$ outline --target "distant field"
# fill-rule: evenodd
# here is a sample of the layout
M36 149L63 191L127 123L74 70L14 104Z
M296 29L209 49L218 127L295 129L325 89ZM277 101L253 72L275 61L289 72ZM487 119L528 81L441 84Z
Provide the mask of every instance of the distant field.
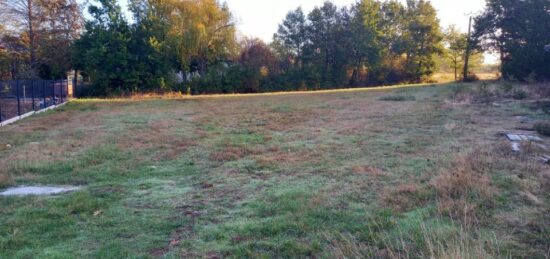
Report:
M446 83L453 82L455 81L454 74L452 73L436 73L430 78L436 82L441 83ZM499 79L497 72L493 72L495 73L475 73L477 77L481 80L494 80Z
M550 116L527 99L519 100L504 98L486 103L486 85L434 85L385 90L356 90L328 92L192 98L177 100L76 100L61 108L38 115L0 129L0 185L53 184L85 186L82 191L55 197L0 198L0 258L54 258L89 257L97 258L178 257L190 258L253 257L349 258L360 257L391 258L405 257L418 258L546 258L550 252L550 168L537 161L535 148L526 142L521 153L511 153L509 144L497 132L527 127L518 121L517 116L527 116L536 120L549 120ZM509 86L491 85L498 89Z

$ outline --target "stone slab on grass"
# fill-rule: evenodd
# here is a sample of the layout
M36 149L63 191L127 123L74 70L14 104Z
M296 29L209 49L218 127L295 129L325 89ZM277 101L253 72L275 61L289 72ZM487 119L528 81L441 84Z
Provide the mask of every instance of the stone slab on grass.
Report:
M21 186L9 188L1 192L0 191L0 196L38 196L55 195L67 193L79 190L81 189L81 187L75 186L56 186L52 187L42 186Z

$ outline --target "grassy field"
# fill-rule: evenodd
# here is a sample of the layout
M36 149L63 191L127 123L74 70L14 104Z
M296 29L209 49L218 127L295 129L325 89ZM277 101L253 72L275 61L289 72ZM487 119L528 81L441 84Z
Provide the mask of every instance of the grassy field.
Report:
M60 258L91 257L102 258L193 257L213 258L274 257L351 258L356 257L409 258L547 258L550 253L550 168L537 160L538 150L530 143L523 143L521 153L511 153L509 144L497 132L525 127L516 116L528 116L536 120L548 120L550 116L530 97L512 99L498 95L497 91L508 92L519 86L477 84L435 85L383 90L364 90L247 96L207 97L172 100L78 100L60 108L0 129L0 185L81 185L85 189L64 196L46 197L0 197L0 258Z

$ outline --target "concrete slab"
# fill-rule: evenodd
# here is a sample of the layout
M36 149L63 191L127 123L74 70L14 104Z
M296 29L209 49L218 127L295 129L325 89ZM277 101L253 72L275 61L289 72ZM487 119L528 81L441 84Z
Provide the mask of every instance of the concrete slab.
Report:
M532 135L524 134L506 133L506 137L511 141L526 141L541 142L543 141L540 137Z
M0 193L0 196L40 196L53 195L62 194L79 190L81 189L81 187L75 186L57 186L53 187L39 186L21 186L17 187L9 188Z

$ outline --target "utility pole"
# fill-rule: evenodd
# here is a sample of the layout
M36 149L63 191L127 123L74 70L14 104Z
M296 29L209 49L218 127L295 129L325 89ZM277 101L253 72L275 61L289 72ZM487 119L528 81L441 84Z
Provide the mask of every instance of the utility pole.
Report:
M469 60L470 56L471 48L471 33L472 17L470 16L469 20L468 31L467 46L466 48L464 68L463 75L463 81L467 81L468 79Z

